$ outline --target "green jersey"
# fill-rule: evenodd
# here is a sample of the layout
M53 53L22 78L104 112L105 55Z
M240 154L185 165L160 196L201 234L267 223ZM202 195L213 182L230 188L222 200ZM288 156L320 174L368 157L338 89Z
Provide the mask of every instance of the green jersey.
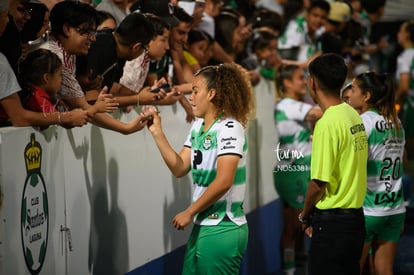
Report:
M405 212L404 200L402 192L403 158L405 143L404 131L401 127L399 132L397 132L392 122L388 121L381 115L374 111L367 111L360 116L363 120L368 138L369 149L367 169L368 174L367 191L364 203L364 214L371 216L385 216L403 213Z
M204 120L198 120L193 124L184 146L191 148L192 154L191 172L194 182L193 202L199 199L216 177L218 157L229 154L240 156L240 158L232 187L218 200L211 206L195 216L195 224L206 225L216 225L227 215L229 219L238 225L247 223L243 208L243 203L245 195L246 177L246 163L247 143L243 126L236 120L229 117L224 119L218 119L207 131L203 132Z

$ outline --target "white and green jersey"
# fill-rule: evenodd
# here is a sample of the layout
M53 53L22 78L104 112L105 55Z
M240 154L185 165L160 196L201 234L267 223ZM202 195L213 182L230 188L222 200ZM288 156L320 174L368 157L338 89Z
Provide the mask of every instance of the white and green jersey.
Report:
M398 80L399 83L401 74L405 74L405 73L409 74L410 77L409 82L409 95L414 96L414 48L409 48L407 49L406 49L398 56L397 61L396 73L395 75L397 82Z
M316 49L316 45L312 41L308 34L308 30L307 23L304 16L298 16L297 18L290 20L284 32L278 41L278 49L283 50L295 48L298 48L298 52L295 60L301 61L305 61L315 53Z
M386 216L398 214L405 212L404 200L402 192L403 156L405 142L404 131L401 126L399 133L397 132L392 122L385 120L383 116L374 111L367 111L361 115L368 139L368 143L367 184L367 191L363 206L365 215L372 216Z
M243 126L237 120L230 118L218 119L206 132L202 132L204 121L200 119L193 124L184 146L191 148L192 156L191 170L194 183L193 201L198 200L208 187L216 178L217 166L217 159L221 156L230 154L240 156L240 158L232 187L217 201L211 206L195 216L195 224L206 225L217 225L227 214L228 218L236 224L241 225L247 223L243 208L243 203L245 195L246 177L246 164L247 142Z
M274 117L279 137L279 143L276 150L278 163L281 164L292 164L299 161L306 161L306 163L310 164L310 158L312 149L311 140L311 132L309 123L304 120L306 116L313 106L307 103L288 98L284 98L275 105Z

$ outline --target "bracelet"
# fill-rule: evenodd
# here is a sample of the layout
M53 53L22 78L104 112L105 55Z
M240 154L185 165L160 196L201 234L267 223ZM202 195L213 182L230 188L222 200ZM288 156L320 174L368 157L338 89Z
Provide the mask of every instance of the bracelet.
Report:
M307 219L303 219L302 217L302 213L299 213L298 218L299 222L302 224L309 224L309 220Z
M139 106L140 105L139 96L139 92L137 95L137 102L136 106Z
M58 116L58 124L61 125L61 117L60 112L57 112Z

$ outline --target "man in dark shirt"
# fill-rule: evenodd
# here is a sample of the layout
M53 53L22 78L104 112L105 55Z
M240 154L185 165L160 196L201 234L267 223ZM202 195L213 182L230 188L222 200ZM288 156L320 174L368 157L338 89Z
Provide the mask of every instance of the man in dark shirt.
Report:
M114 89L114 83L118 83L122 75L125 62L136 58L148 49L148 44L154 35L154 29L150 21L144 15L137 13L132 13L125 18L120 24L113 34L105 31L97 33L96 40L91 46L87 58L86 72L92 72L91 79L98 76L103 78L102 87L107 86L109 90Z

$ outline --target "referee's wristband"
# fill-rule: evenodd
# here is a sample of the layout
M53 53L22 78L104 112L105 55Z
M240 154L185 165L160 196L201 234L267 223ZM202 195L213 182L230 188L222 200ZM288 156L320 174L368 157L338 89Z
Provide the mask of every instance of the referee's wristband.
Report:
M298 218L299 222L302 224L309 224L309 220L307 219L303 219L302 217L302 213L299 213Z

